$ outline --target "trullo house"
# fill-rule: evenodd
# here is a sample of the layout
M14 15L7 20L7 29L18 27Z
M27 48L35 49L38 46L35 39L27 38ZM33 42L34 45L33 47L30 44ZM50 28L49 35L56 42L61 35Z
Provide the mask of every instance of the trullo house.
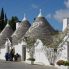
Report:
M3 30L0 34L0 49L1 47L0 54L0 58L2 59L6 59L4 58L6 51L6 46L5 46L7 39L11 39L10 38L13 33L13 31L10 25L9 24L8 22L7 24Z

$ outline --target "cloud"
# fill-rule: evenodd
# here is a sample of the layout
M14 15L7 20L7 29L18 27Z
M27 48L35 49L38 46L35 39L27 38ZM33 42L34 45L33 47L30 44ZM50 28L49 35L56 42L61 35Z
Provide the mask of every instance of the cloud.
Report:
M60 9L55 11L54 14L48 14L48 16L47 14L48 18L53 18L59 21L60 22L62 22L64 18L69 18L69 0L68 0L64 2L64 4L66 8L64 9Z
M50 18L53 16L50 14L49 14L45 17Z
M37 9L39 8L36 4L32 4L32 8Z
M69 18L69 9L61 9L56 11L55 12L55 13L52 17L61 22L62 22L64 18Z
M69 7L69 0L68 0L64 2L65 5L68 9Z

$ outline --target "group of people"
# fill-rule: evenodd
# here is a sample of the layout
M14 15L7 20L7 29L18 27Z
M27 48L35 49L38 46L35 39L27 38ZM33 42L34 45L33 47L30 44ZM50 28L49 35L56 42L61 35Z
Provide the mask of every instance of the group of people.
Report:
M15 55L15 50L13 49L11 49L11 51L6 53L5 56L6 61L17 61L20 56L17 52Z

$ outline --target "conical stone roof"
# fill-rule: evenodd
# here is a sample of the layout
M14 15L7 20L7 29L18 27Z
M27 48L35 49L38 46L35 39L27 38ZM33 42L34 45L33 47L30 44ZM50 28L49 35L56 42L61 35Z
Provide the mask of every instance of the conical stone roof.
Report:
M7 38L11 38L10 37L13 33L13 31L10 25L7 23L7 24L3 30L0 34L0 46L1 48L5 46L4 45L6 41Z
M42 16L41 11L40 13L31 26L27 32L26 31L25 37L30 37L36 39L40 39L45 43L48 45L51 43L52 43L53 40L51 36L54 31L55 31L45 18L45 17Z
M16 30L12 36L12 44L15 45L17 44L20 39L21 39L24 34L25 36L25 34L31 25L27 19L24 19L27 17L24 17L24 18L20 24L19 28L17 29Z

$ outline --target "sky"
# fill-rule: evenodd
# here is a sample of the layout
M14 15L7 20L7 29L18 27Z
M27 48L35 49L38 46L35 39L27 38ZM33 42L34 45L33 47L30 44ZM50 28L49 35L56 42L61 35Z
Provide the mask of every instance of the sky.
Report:
M69 0L0 0L0 11L2 7L3 9L4 7L4 10L7 15L7 16L9 20L12 16L16 16L20 19L18 20L22 20L25 13L27 18L30 22L31 23L33 23L34 18L38 16L39 12L39 9L42 9L42 14L48 21L53 27L55 29L61 31L62 29L63 22L62 22L64 18L65 18L69 17Z

